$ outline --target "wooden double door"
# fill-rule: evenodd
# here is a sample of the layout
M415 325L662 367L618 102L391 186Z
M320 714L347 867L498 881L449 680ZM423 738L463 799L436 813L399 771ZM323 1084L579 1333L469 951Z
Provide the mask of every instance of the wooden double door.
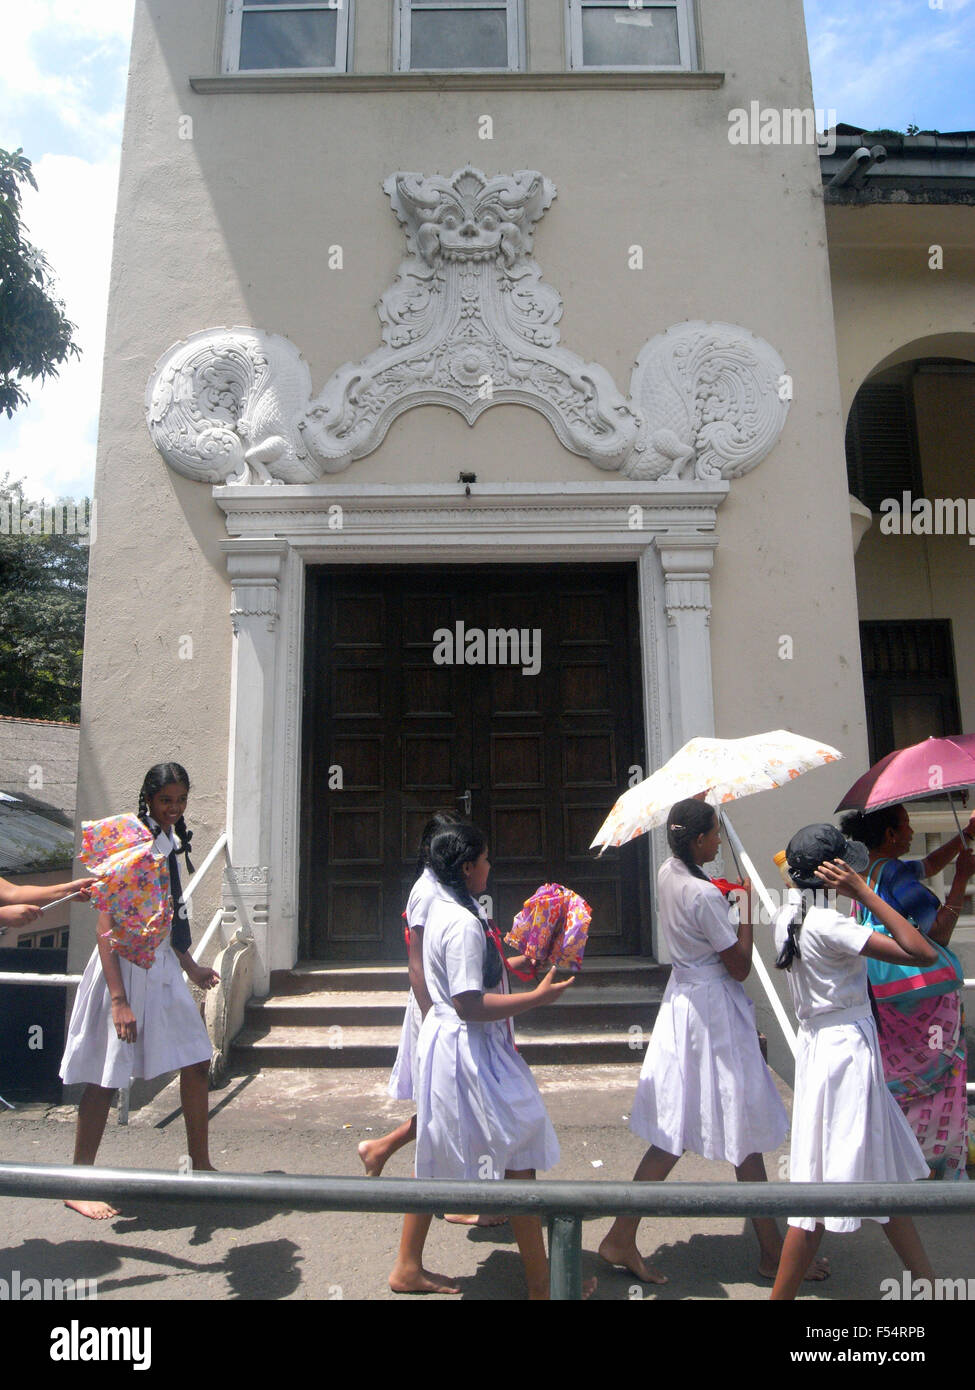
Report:
M444 808L465 814L487 834L492 871L488 887L494 917L505 931L524 901L543 881L560 881L582 894L593 908L589 954L637 954L649 943L646 855L638 844L595 858L588 845L636 765L644 765L636 574L632 565L311 568L307 579L302 806L302 956L314 959L377 961L403 959L402 912L414 877L418 839L429 815Z

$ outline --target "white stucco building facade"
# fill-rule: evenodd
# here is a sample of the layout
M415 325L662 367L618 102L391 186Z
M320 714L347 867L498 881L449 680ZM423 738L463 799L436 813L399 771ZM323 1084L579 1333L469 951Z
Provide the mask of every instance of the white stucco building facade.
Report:
M972 359L957 276L971 288L970 206L949 209L958 256L937 289L912 269L903 302L892 312L875 262L892 216L911 239L910 208L830 206L828 226L816 143L732 144L728 114L740 108L812 108L801 0L678 0L638 9L538 0L498 5L469 33L470 8L376 3L291 10L215 0L138 0L123 151L96 485L100 527L91 556L78 812L89 819L130 806L148 765L175 757L193 778L189 819L203 848L228 828L232 869L204 903L255 935L257 992L301 958L390 959L418 824L435 806L459 804L489 831L500 916L543 879L563 876L601 908L603 954L657 953L649 888L654 846L642 843L594 869L587 839L636 768L655 768L689 737L786 727L839 747L847 761L741 805L735 824L763 865L799 825L825 818L869 760L858 617L900 617L879 554L855 563L844 437L852 397L868 375L925 339L954 333L947 356ZM436 666L434 632L457 625L542 634L539 676ZM943 617L973 555L962 537L955 567L918 617ZM955 633L961 718L975 718L975 658ZM433 21L448 24L455 67L430 35ZM958 376L951 410L970 410L970 378ZM72 968L91 945L72 931ZM299 51L316 64L282 68Z

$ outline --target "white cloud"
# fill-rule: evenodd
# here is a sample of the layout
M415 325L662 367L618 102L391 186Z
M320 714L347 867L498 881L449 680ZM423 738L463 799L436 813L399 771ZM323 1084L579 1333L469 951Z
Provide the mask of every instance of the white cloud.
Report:
M9 421L0 416L0 473L26 479L29 490L35 496L82 496L92 492L95 448L126 71L135 0L2 0L3 63L0 70L0 143L11 149L21 145L32 161L40 192L24 191L24 218L30 238L45 253L55 274L57 295L64 300L68 317L77 325L76 340L84 351L81 360L63 364L58 378L44 384L24 383L32 401Z
M840 120L856 124L902 125L908 120L918 118L924 123L945 107L944 66L972 48L972 0L944 0L944 9L932 9L920 0L887 0L880 6L853 7L845 0L805 0L816 105L836 109Z
M22 144L33 158L29 135L41 124L84 135L88 150L99 158L107 154L121 138L121 101L111 101L106 111L106 70L114 68L120 77L124 77L133 20L134 0L3 0L3 64L0 70L0 135L9 144Z
M76 157L46 155L34 165L40 192L29 190L24 199L24 218L32 241L44 251L56 275L56 292L65 302L67 315L77 326L76 338L84 355L61 366L59 377L42 385L26 383L32 404L16 412L12 421L0 423L0 477L7 470L13 478L25 478L31 496L90 496L94 474L95 440L100 392L118 164L117 157L94 165Z

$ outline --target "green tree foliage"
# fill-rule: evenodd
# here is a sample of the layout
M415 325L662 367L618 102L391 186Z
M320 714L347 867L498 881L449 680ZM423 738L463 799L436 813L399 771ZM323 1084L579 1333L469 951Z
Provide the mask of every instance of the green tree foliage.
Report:
M75 327L65 316L64 304L53 295L51 270L43 254L23 237L21 222L21 184L37 188L30 161L20 149L12 153L0 149L0 409L11 418L15 409L30 400L21 383L23 379L34 381L58 376L57 365L81 353L73 338Z
M88 536L79 533L43 534L44 512L41 504L24 499L22 484L0 479L0 715L78 722L79 713L88 565Z

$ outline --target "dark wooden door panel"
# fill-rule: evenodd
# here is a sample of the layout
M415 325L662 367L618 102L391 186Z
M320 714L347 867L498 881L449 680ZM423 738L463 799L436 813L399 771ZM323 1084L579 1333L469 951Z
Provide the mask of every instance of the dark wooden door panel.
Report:
M545 880L565 881L594 907L590 953L636 953L649 934L645 857L636 845L595 860L587 846L625 783L629 765L643 762L635 571L627 566L528 566L385 570L316 567L308 571L302 834L302 952L317 959L402 959L402 909L414 876L416 847L424 823L436 809L462 810L468 792L471 818L488 834L493 871L488 887L497 920L505 931L524 900Z

